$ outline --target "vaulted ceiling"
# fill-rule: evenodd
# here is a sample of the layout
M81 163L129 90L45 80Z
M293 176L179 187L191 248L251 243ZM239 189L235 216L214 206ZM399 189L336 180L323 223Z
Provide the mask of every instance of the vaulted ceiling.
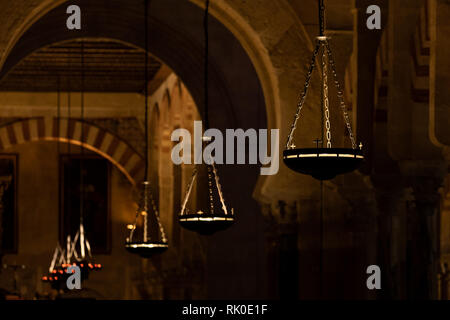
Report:
M114 40L93 38L64 41L41 48L26 57L13 67L0 81L0 91L55 91L59 89L63 91L81 91L82 70L84 70L84 91L99 92L142 92L144 87L145 56L143 50ZM150 82L162 68L162 62L150 55L148 66L148 78ZM82 51L84 58L84 64L82 64Z

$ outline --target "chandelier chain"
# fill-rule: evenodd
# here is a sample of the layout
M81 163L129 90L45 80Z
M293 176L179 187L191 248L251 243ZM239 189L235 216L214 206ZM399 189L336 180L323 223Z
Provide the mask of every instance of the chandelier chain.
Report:
M150 198L150 202L152 206L153 211L155 214L156 219L158 224L160 235L161 233L161 238L162 242L166 243L167 241L166 235L162 225L160 221L159 212L157 209L153 196L149 193Z
M307 73L306 78L305 84L299 100L297 104L297 109L288 137L286 145L286 149L292 149L296 147L292 143L293 137L301 111L303 107L307 94L310 83L311 78L315 65L316 58L320 47L320 43L321 42L317 41L311 60L310 66Z
M149 23L148 19L149 11L149 0L143 0L144 4L144 42L145 47L144 58L144 93L145 99L144 106L145 154L144 158L145 166L143 188L141 189L140 200L136 213L135 219L130 231L130 235L126 242L132 242L134 233L136 229L138 220L140 215L143 215L143 242L146 243L153 240L149 233L148 221L149 222L150 209L153 210L158 226L162 242L167 244L167 238L160 220L158 210L150 190L150 184L148 180L149 170L149 154L148 149L149 145L149 104L148 97L149 93L148 84L149 41L148 33ZM156 237L159 238L157 233Z
M128 239L128 242L132 242L133 237L134 233L135 230L137 225L137 221L139 217L140 212L139 211L139 207L138 210L137 210L134 222L132 226L132 229L130 231L130 235Z
M332 71L334 82L336 88L340 106L343 113L344 118L346 126L348 131L349 137L351 141L352 147L354 150L357 147L351 126L349 116L346 105L343 91L340 85L337 74L335 63L333 58L331 49L329 44L326 40L325 45L329 59L329 63Z
M325 25L325 9L324 0L319 0L319 35L322 36L324 35Z
M180 215L182 215L187 214L189 210L186 208L192 189L197 173L197 169L194 167L189 184L188 185L185 194L183 203L181 208Z
M207 166L208 181L209 199L210 210L210 214L213 215L214 213L214 200L213 196L212 177L212 170L210 165Z
M228 215L228 210L226 206L224 197L222 192L222 188L220 183L218 174L214 162L212 162L212 169L214 174L216 185L218 192L223 211L224 211L225 215ZM231 209L232 213L230 214L233 214L233 209Z
M210 0L206 0L205 3L204 20L203 18L204 36L205 45L204 52L204 109L204 120L205 130L210 129L209 118L209 63L209 23L208 25L209 12Z
M329 108L328 85L328 71L327 54L325 49L323 50L322 59L322 65L323 87L323 103L325 118L326 137L327 139L327 148L331 148L331 134L330 113Z
M144 191L143 200L143 205L141 209L140 208L141 212L144 212L144 216L143 233L143 238L144 242L147 242L148 240L148 213L149 215L148 208L148 184L146 184L145 183L143 193Z

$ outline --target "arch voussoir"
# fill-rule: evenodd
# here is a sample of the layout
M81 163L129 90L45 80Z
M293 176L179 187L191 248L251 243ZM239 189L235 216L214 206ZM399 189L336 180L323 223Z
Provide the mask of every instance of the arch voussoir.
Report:
M0 127L0 150L6 150L20 144L37 141L59 141L85 147L107 159L121 171L133 185L142 180L143 176L144 161L143 157L124 140L117 136L95 125L75 119L60 119L48 117L39 117L19 120Z

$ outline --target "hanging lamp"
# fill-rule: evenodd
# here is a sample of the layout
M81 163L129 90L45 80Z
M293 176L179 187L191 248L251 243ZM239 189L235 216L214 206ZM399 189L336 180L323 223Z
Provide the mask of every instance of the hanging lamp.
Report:
M57 244L49 268L48 273L42 276L41 279L43 282L47 282L51 284L52 288L57 290L64 289L63 285L65 284L64 278L66 277L65 272L62 268L66 263L65 251L62 248L58 242ZM59 127L60 119L60 110L61 106L60 101L60 78L58 75L57 80L57 122ZM58 157L60 154L60 142L58 138L57 143L57 151Z
M84 175L84 159L85 151L84 144L86 139L85 135L84 116L84 91L85 69L84 40L81 40L81 91L80 89L81 97L81 114L80 118L81 126L81 139L80 148L81 152L80 169L80 223L79 228L72 242L69 235L67 239L67 262L70 263L73 256L73 265L80 266L82 277L87 278L90 271L101 269L101 265L93 263L93 257L92 257L90 244L85 234L84 217L85 213L84 209L85 191L86 193ZM79 252L77 251L77 247L79 248Z
M88 241L84 234L84 228L80 224L80 228L72 242L70 235L67 237L66 244L66 249L62 249L59 242L56 247L50 265L48 274L40 278L44 282L49 282L54 289L60 289L64 290L67 289L66 282L71 273L67 271L70 266L78 266L80 270L81 281L88 279L90 272L102 270L103 266L92 261L91 249ZM80 252L78 252L77 246L79 246Z
M51 283L52 288L66 290L66 280L71 275L67 271L68 266L79 266L81 274L81 280L87 279L91 271L97 271L102 269L102 264L94 263L92 257L90 244L85 234L83 221L84 215L84 191L85 193L83 174L83 162L84 150L83 146L85 138L84 128L83 124L81 130L81 150L82 158L80 162L80 223L79 228L73 240L69 234L66 239L66 249L62 249L59 243L56 246L49 269L49 273L41 278L42 281ZM81 44L81 118L82 125L84 119L84 42L82 39ZM60 79L58 76L57 107L57 119L58 127L60 124ZM70 99L70 91L68 97L68 119L70 122L70 110L71 106ZM57 139L57 146L58 156L60 153L60 141ZM70 155L70 142L69 145L69 157Z
M343 91L340 85L337 74L335 64L329 42L329 38L324 35L324 20L325 9L323 0L318 0L319 4L319 22L320 30L319 35L316 39L316 43L312 58L306 77L306 81L297 106L297 110L287 139L286 148L283 153L283 161L289 168L303 174L310 175L316 179L321 180L328 180L333 178L340 174L348 173L357 169L361 164L364 159L361 142L357 148L353 134L345 102ZM312 74L314 70L319 51L322 51L322 115L323 119L322 128L322 136L326 133L322 140L316 139L316 148L297 148L293 142L293 138L297 125L307 94ZM330 117L330 110L328 92L328 68L330 68L333 76L333 81L337 90L337 94L340 106L352 146L352 148L338 148L332 147L332 143ZM326 147L323 147L324 139L326 137ZM319 143L323 144L319 148Z
M145 170L144 181L141 186L140 200L138 206L134 223L129 227L130 233L126 241L125 247L130 253L137 254L144 258L149 258L155 254L162 253L168 249L168 241L165 234L154 199L151 193L148 175L149 162L148 155L148 74L148 0L144 0L145 10L145 69L144 84L145 106ZM152 213L155 218L158 228L156 239L149 234L150 214ZM139 217L142 217L142 232L139 236L135 234L138 223Z
M187 188L186 194L183 201L179 216L179 222L181 226L188 230L197 232L203 235L210 235L218 231L223 230L231 226L235 221L235 217L233 209L229 210L226 205L219 180L217 169L214 163L214 159L209 159L208 163L205 164L207 173L208 186L207 184L208 209L202 209L190 213L187 205L192 193L193 186L198 174L198 168L194 168L192 176ZM205 105L204 114L205 131L209 128L209 124L208 71L208 61L209 43L208 30L209 0L206 0L204 19L205 45L204 74L204 101ZM215 207L215 200L218 195L221 206L219 209ZM207 144L211 142L212 138L205 136L202 143Z

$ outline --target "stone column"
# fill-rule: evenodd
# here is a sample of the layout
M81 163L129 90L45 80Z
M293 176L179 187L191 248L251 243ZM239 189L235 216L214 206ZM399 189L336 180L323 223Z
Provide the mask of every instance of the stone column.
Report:
M2 266L3 250L3 213L4 209L3 202L3 197L4 193L9 186L11 182L12 178L11 176L2 176L4 177L0 177L0 266Z
M450 27L448 23L448 16L450 13L450 3L446 0L428 0L429 7L430 33L430 79L429 134L431 142L438 147L442 148L442 152L449 169L450 165L450 128L448 124L450 113L449 103L450 93L448 89L450 81L450 76L448 70L450 63ZM441 238L441 251L440 253L441 263L449 264L450 260L450 232L447 230L450 219L449 209L450 189L450 178L448 170L447 173L447 183L443 195L441 218L442 227L440 232ZM448 288L448 282L444 287L447 294ZM448 280L448 269L445 271L447 276L444 280ZM441 291L443 299L448 297Z
M353 113L355 137L365 145L365 154L366 160L360 170L365 173L370 172L371 167L373 130L374 112L374 92L376 68L376 57L382 33L385 26L388 14L387 0L377 1L375 3L381 7L382 30L371 30L367 28L367 18L369 17L366 12L367 7L374 4L374 0L355 0L354 34L353 53L355 61L355 66L356 74L353 75L355 79L353 85L353 106L355 106Z
M437 281L439 270L439 238L440 198L439 189L442 184L445 171L445 167L444 163L438 164L433 164L417 161L408 161L401 164L402 170L407 178L408 184L412 187L414 200L408 210L407 233L407 248L406 252L407 266L407 298L412 299L436 299L438 294Z
M293 202L288 204L282 201L279 201L270 205L268 204L262 206L264 215L268 225L265 233L267 242L266 244L268 267L268 287L270 299L299 299L299 263L298 240L297 203Z
M406 299L406 257L405 253L406 243L406 218L407 220L406 204L410 199L411 196L408 188L404 188L403 179L400 174L374 174L372 180L374 185L378 211L377 220L378 229L377 232L377 239L378 247L377 254L382 276L382 289L378 294L378 298L385 299Z
M431 38L430 45L430 119L429 129L430 139L433 144L439 147L450 148L450 128L449 124L450 110L449 104L450 98L450 90L448 90L450 82L450 74L448 71L450 67L450 27L448 22L448 18L450 13L450 3L446 0L428 0L429 4L430 18L430 34Z
M340 266L340 272L348 278L348 284L346 288L342 288L342 291L346 293L346 298L355 299L374 299L378 297L379 290L369 290L366 285L368 276L366 273L367 267L371 265L380 265L380 260L378 254L379 237L378 236L378 213L375 189L371 182L369 177L362 175L357 172L340 176L333 181L339 195L342 203L339 205L334 204L335 210L340 211L334 219L333 224L342 223L342 228L335 227L335 238L339 239L339 243L333 244L340 247L334 249L338 254L347 258L347 262L343 262L336 259L335 264Z

